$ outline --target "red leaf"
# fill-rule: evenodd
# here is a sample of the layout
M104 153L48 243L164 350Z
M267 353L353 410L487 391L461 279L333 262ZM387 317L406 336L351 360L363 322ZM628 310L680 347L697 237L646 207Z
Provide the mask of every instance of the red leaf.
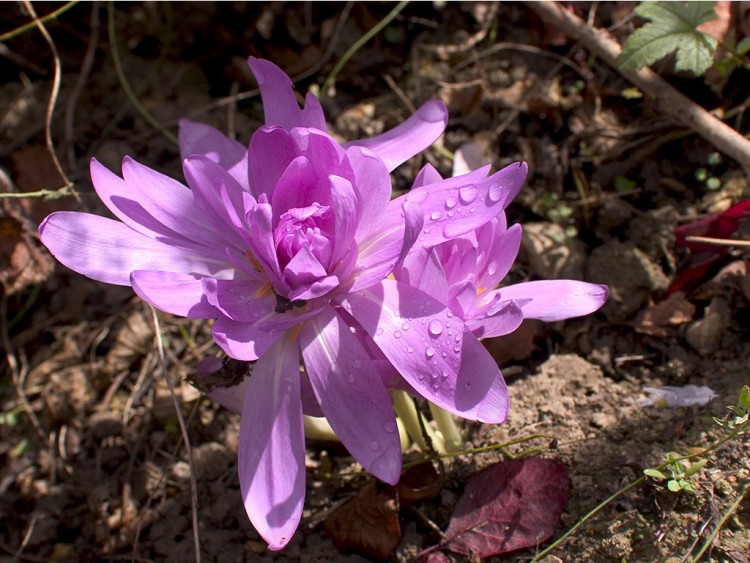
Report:
M563 463L552 460L531 458L494 464L476 475L470 480L457 504L446 534L447 540L440 548L467 555L487 557L538 545L551 537L567 501L569 482L567 468Z

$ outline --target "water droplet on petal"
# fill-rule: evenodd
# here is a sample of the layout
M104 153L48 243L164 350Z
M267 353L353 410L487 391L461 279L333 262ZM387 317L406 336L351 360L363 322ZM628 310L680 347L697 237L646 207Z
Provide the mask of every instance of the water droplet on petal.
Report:
M454 208L457 204L458 202L456 198L451 196L446 199L445 204L446 209L450 209Z
M423 232L426 234L429 234L430 230L430 228L429 227L425 227Z
M439 211L434 211L430 216L432 220L437 220L441 218L442 217L442 213Z
M384 334L382 333L384 332L382 328L378 328L376 331L376 335L380 336L380 335Z
M397 330L394 333L394 337L398 339L398 337L399 339L402 335L401 331Z
M461 347L460 345L456 345L454 348L454 352L457 354L461 352Z
M346 376L346 381L351 384L354 384L356 379L354 374L352 373L348 373Z
M379 444L378 442L373 440L373 441L370 442L370 449L374 451L377 451L379 448Z
M452 318L454 316L452 312L448 310L446 314L448 318Z
M456 335L455 338L455 342L458 343L461 341L461 337L460 335Z
M503 192L502 186L496 184L492 186L491 185L488 195L489 200L494 203L497 203L501 199Z
M407 331L408 331L410 327L408 323L404 322L402 325L402 330Z
M451 329L450 328L447 332L450 337L453 333L453 330Z
M428 346L425 350L425 354L428 359L430 359L434 356L436 351L435 350L432 346Z
M409 353L413 353L413 349L414 350L412 346L408 346L407 351Z
M447 357L447 352L443 351L445 352L442 352L442 356L443 358Z
M390 421L388 421L384 423L383 427L384 431L388 432L389 433L395 433L397 430L397 426L394 422Z
M469 213L474 213L476 209L475 207L471 207L470 209L469 207Z
M447 213L448 217L453 217L455 213L452 211L450 211Z
M443 329L443 325L439 320L433 319L429 324L428 329L429 333L434 336L438 336L442 333Z
M462 204L467 205L475 200L477 195L477 188L473 185L468 185L463 187L459 191L459 197Z

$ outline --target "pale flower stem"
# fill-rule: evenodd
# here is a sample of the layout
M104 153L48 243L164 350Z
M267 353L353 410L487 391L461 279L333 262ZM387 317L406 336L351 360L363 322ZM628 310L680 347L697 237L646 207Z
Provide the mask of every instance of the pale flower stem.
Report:
M463 450L463 438L460 430L452 414L445 410L430 402L429 406L432 416L444 438L446 453L454 453Z
M319 440L333 442L340 442L340 438L336 434L326 419L322 417L315 417L304 415L304 432L307 439ZM406 451L409 447L411 443L406 427L398 417L396 420L400 439L400 444L402 451Z
M412 440L425 452L429 451L423 435L418 417L421 416L417 411L411 399L405 391L393 391L392 394L394 408L399 418L402 422ZM444 440L441 434L436 432L430 427L429 422L423 419L423 424L426 432L432 441L433 448L439 454L447 454L446 450Z

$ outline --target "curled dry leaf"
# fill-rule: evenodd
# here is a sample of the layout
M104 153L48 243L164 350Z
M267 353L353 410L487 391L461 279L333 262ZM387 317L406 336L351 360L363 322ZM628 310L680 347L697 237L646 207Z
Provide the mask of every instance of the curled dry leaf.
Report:
M562 463L554 460L530 458L497 463L480 472L471 479L457 504L445 535L447 540L435 547L473 557L488 557L538 545L551 537L567 501L569 482L567 467ZM433 562L435 553L424 553Z
M439 493L444 483L444 476L438 473L431 462L424 462L409 469L403 473L399 482L395 487L378 482L371 482L350 499L336 509L325 521L325 529L338 549L344 552L356 551L381 560L388 560L400 542L401 534L399 519L399 509L421 500L431 498Z
M679 291L672 294L663 301L657 304L652 304L640 313L634 324L635 330L640 333L664 338L668 336L670 327L687 323L693 320L695 313L695 306L685 298L685 294Z

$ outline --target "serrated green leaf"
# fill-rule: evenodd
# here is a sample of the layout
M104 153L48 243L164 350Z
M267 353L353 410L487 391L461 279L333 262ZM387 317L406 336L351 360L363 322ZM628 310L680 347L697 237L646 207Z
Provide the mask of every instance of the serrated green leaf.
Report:
M643 473L648 476L659 480L663 480L668 479L666 475L660 471L655 469L644 469Z
M625 71L633 71L652 64L672 52L676 51L675 69L679 71L687 70L699 75L704 73L713 63L713 56L718 40L696 29L698 25L716 18L713 2L653 2L647 1L638 5L635 10L638 15L651 21L635 31L624 44L617 60L618 66Z

